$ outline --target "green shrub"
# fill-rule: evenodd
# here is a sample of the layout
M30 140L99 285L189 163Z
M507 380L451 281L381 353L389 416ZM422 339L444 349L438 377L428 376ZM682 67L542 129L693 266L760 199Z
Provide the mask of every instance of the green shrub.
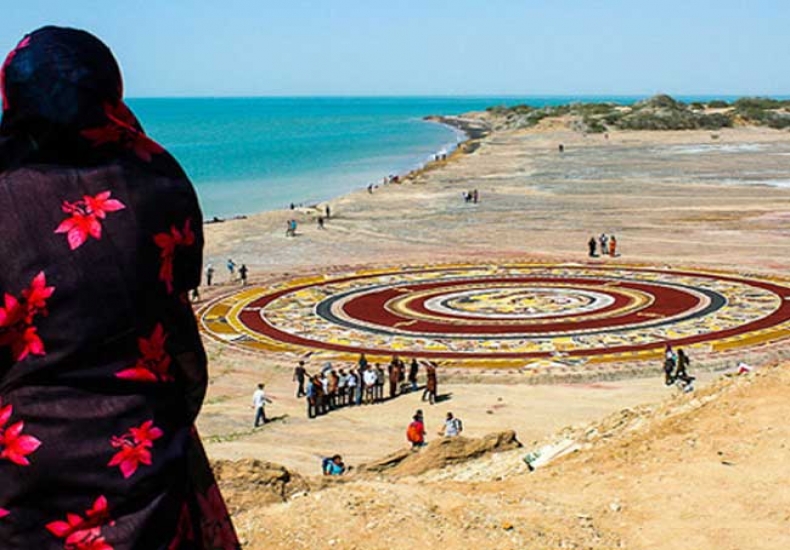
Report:
M723 100L713 100L707 103L709 108L718 109L723 108L727 108L730 106L729 103Z

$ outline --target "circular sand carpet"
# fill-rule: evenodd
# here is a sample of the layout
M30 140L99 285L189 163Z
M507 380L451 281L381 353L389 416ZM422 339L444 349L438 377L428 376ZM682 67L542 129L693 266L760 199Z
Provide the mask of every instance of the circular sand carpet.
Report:
M207 304L198 312L203 329L215 338L244 348L351 361L362 352L384 361L394 354L461 366L513 366L533 361L572 360L602 362L659 358L665 344L710 352L724 351L778 341L790 336L790 283L776 279L756 278L711 271L618 265L539 264L408 266L376 270L358 270L276 282L266 286L248 287Z

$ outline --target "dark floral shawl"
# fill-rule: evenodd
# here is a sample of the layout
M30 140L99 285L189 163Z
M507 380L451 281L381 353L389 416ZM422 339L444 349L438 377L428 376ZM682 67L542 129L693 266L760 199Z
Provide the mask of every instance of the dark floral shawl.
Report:
M194 190L178 163L147 135L123 101L120 71L109 49L90 33L48 26L25 37L7 59L0 72L3 112L0 128L0 532L0 548L89 550L236 549L239 544L193 425L207 384L206 359L186 291L199 285L202 257L202 217Z

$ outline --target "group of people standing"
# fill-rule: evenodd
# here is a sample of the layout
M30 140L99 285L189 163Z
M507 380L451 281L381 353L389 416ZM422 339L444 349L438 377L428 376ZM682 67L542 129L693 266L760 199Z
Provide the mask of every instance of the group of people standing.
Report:
M472 203L477 204L479 200L479 193L477 189L474 189L470 191L464 191L462 195L465 203Z
M607 255L613 257L617 256L617 240L614 234L608 236L603 233L596 239L593 235L588 242L589 256L592 257L597 257L600 250L600 256Z
M388 385L388 398L392 399L403 393L418 391L418 375L420 367L416 357L412 359L409 365L395 355L385 370L380 364L370 365L364 353L359 358L355 367L350 369L335 369L328 361L321 369L319 373L311 375L307 372L304 361L300 361L294 371L293 379L297 386L296 397L305 397L307 404L307 417L312 418L325 414L331 410L345 406L356 406L379 403L385 399L385 385ZM436 366L432 363L425 363L426 382L422 398L434 405L437 393L437 383Z
M692 384L696 377L689 375L687 370L690 364L690 360L684 351L679 348L676 353L670 344L667 344L665 348L664 359L665 385L669 386L673 384L678 383L684 391L692 391Z

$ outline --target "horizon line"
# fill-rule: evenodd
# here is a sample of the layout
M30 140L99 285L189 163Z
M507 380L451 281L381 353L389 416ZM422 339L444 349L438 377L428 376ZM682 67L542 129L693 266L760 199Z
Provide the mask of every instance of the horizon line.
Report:
M577 97L600 98L620 98L653 97L659 95L668 95L672 97L723 98L749 98L790 99L790 93L769 94L757 93L668 93L664 92L642 93L601 93L550 93L542 94L536 93L522 94L512 93L492 94L488 93L482 94L290 94L270 94L252 95L244 94L236 95L232 94L202 95L128 95L125 99L295 99L397 99L406 98L439 99L514 99L573 98Z

